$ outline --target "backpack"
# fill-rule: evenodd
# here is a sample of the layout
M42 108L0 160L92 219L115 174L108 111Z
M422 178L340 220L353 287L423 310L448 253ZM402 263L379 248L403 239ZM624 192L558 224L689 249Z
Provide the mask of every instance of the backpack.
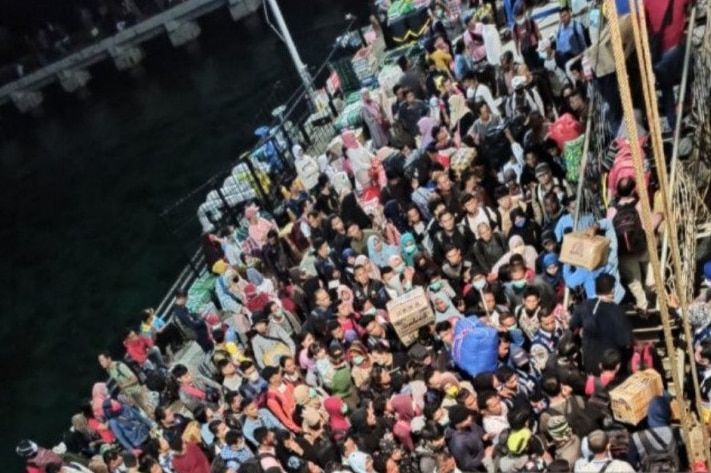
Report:
M219 349L217 350L213 349L204 355L198 367L198 372L207 378L215 380L220 379L221 375L217 368L217 362L222 359L230 359L231 357L227 351Z
M511 154L511 145L505 133L506 126L501 125L496 127L488 129L482 138L478 149L479 153L489 165L490 169L499 169L509 158Z
M555 415L564 416L575 434L581 438L586 437L591 432L597 429L598 425L585 413L584 409L580 408L573 398L566 400L566 413L553 408L548 408L546 412L550 415Z
M516 36L520 36L520 48L521 52L527 51L532 48L536 48L538 43L537 39L536 34L537 29L535 24L532 19L527 17L524 25L521 26L517 25L515 26Z
M617 212L613 218L612 222L618 241L618 253L625 255L637 255L643 253L647 248L647 243L640 216L636 206L639 200L635 200L626 204L616 205Z
M647 369L654 369L654 359L652 349L655 343L651 342L644 342L640 343L635 343L634 350L631 360L631 370L633 374L639 371L643 371Z
M665 442L654 429L648 429L637 433L639 441L645 452L644 459L640 465L641 471L653 473L675 472L679 471L680 465L676 441L673 436L672 431L672 442Z

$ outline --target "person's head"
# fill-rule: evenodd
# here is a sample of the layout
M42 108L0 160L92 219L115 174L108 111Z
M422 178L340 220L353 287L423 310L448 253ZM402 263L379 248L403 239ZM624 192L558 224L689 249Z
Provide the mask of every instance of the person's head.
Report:
M184 306L187 301L187 292L181 289L179 289L175 291L174 296L174 303L179 306Z
M516 24L521 25L525 24L526 18L526 6L524 2L519 2L516 6L514 10L514 16Z
M366 285L370 282L370 277L368 272L365 266L361 265L357 265L354 269L354 277L357 282L362 285Z
M422 221L422 215L419 209L415 204L411 204L407 209L406 213L408 221L411 225L418 223Z
M273 432L265 427L258 427L253 433L254 438L260 448L265 447L271 447L275 445L275 436Z
M328 292L324 288L320 288L315 291L314 295L314 299L315 303L318 307L325 308L329 308L332 303L331 298Z
M622 361L622 357L620 351L615 348L609 348L604 351L600 360L600 369L603 371L612 371L616 372L620 369Z
M548 185L552 180L552 173L549 165L545 163L538 163L535 168L535 176L538 182L543 185Z
M174 378L181 384L186 385L192 383L192 376L190 372L186 366L182 364L177 364L172 368L171 372Z
M500 65L504 71L509 71L513 68L514 62L514 55L512 51L506 50L500 57Z
M235 429L230 429L232 430L227 431L225 435L225 443L229 446L235 448L233 449L238 449L244 446L244 438L241 432Z
M441 227L447 232L452 232L455 227L455 221L454 216L451 211L446 209L439 215L439 222Z
M706 367L711 366L711 339L704 339L697 347L695 353L695 357L698 363Z
M571 20L571 12L569 7L565 6L562 6L559 12L560 16L560 22L563 26L567 26Z
M496 305L496 297L493 291L489 289L485 289L482 291L483 295L482 300L482 304L487 312L491 312L495 309Z
M458 430L463 430L471 426L473 421L470 410L463 406L458 405L454 405L449 408L449 414L450 426Z
M157 406L154 412L155 421L159 423L164 426L168 426L172 425L175 420L175 416L172 410L169 406Z
M489 224L484 221L477 226L477 230L479 234L479 238L485 242L489 242L493 237L493 233L491 228Z
M405 98L406 102L410 104L414 103L416 100L416 95L414 91L409 89L406 91Z
M480 102L477 106L476 110L477 109L479 117L482 121L488 121L491 116L491 112L486 102Z
M604 273L598 276L595 281L595 286L596 294L600 297L611 297L614 295L616 282L614 276Z
M541 380L541 391L549 397L556 397L561 395L561 385L560 381L558 377L555 373L550 373L543 376Z
M616 189L618 197L622 198L631 197L633 196L635 191L636 185L634 180L630 177L624 177L618 181Z
M537 315L539 322L541 330L547 333L553 333L556 328L556 318L554 314L546 309L542 308Z
M256 367L252 361L247 360L240 363L240 370L245 378L250 382L254 384L260 380L260 376L258 371Z
M398 65L403 72L405 72L409 69L410 65L410 62L407 56L403 54L403 55L399 56L397 62Z
M550 192L545 195L544 200L544 209L547 215L557 215L561 208L558 196L554 192Z
M512 391L516 391L518 384L518 377L514 369L507 365L503 365L497 369L495 375L497 379L501 384L505 388Z
M435 176L435 180L438 190L443 193L447 193L451 191L452 187L452 183L447 173L445 172L440 172Z
M488 390L481 393L479 393L477 402L480 412L485 415L494 416L500 416L503 412L503 407L500 396L494 391Z
M605 431L599 430L595 430L588 435L588 447L595 457L600 457L608 454L609 446L609 440L608 436Z
M585 106L585 99L581 90L576 88L571 93L568 99L569 100L569 104L572 110L578 112L583 110Z
M507 413L507 419L512 431L517 431L528 427L531 419L531 414L532 414L530 405L522 404L515 404Z
M453 337L454 333L450 322L448 320L439 322L435 326L435 332L436 334L442 342L448 345L451 345L453 341Z
M181 436L177 435L169 436L168 443L171 451L178 454L182 454L184 450L184 442Z
M330 253L330 249L329 245L327 241L321 238L315 238L313 241L313 247L317 255L323 258L328 257Z
M109 352L107 351L103 351L98 354L98 361L101 367L105 369L107 369L111 366L112 362L112 358Z
M450 246L448 245L445 249L445 256L449 264L454 267L458 266L462 263L462 259L461 250L455 246Z
M519 290L525 289L526 285L526 268L524 264L519 262L513 262L509 263L509 277L512 283L513 287Z

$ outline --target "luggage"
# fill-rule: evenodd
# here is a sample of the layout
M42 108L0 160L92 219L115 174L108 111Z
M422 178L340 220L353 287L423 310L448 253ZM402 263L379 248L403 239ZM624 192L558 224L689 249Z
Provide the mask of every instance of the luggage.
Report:
M566 143L576 139L583 134L583 127L571 114L567 113L559 118L550 126L548 136L555 141L560 150L564 150Z
M658 372L652 369L648 369L643 371L639 371L631 376L622 384L610 392L611 405L614 417L617 421L632 425L636 425L646 418L649 404L651 400L663 393L664 388L661 376Z
M499 340L497 330L481 321L476 317L470 317L457 322L455 330L452 348L452 356L456 365L473 377L485 372L494 372L498 364L498 350Z

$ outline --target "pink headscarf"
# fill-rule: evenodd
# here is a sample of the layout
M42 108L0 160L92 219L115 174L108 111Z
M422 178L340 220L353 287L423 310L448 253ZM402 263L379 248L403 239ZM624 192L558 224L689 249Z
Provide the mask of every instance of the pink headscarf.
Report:
M353 307L354 295L352 290L347 286L342 284L338 286L337 291L338 297L344 302L349 304L350 310L353 313Z
M366 255L360 255L356 257L355 266L366 266L370 268L369 275L371 279L381 280L381 274L379 270L376 265L371 263L369 259Z
M420 134L422 138L420 148L424 150L428 144L434 141L432 137L432 129L437 125L436 121L432 118L427 116L421 118L417 123Z
M413 402L412 398L410 394L399 394L391 397L391 404L393 409L396 413L399 420L409 422L415 415L413 407Z
M360 147L360 144L357 139L354 132L351 130L346 130L341 133L341 138L343 145L346 149L355 149Z
M103 408L103 401L109 398L109 396L106 383L94 383L92 390L92 395L91 406L95 417L100 419L104 417Z
M341 398L334 396L325 399L323 404L325 410L329 416L329 424L332 431L340 430L344 431L350 429L350 424L348 419L345 415L342 410L345 404Z

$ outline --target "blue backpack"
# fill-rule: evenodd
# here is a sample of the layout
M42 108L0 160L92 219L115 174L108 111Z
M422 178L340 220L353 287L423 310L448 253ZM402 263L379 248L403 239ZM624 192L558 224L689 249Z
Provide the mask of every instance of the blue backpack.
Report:
M458 367L473 377L485 372L495 372L498 362L498 332L492 327L487 325L476 317L470 317L456 322L452 351L453 360Z

